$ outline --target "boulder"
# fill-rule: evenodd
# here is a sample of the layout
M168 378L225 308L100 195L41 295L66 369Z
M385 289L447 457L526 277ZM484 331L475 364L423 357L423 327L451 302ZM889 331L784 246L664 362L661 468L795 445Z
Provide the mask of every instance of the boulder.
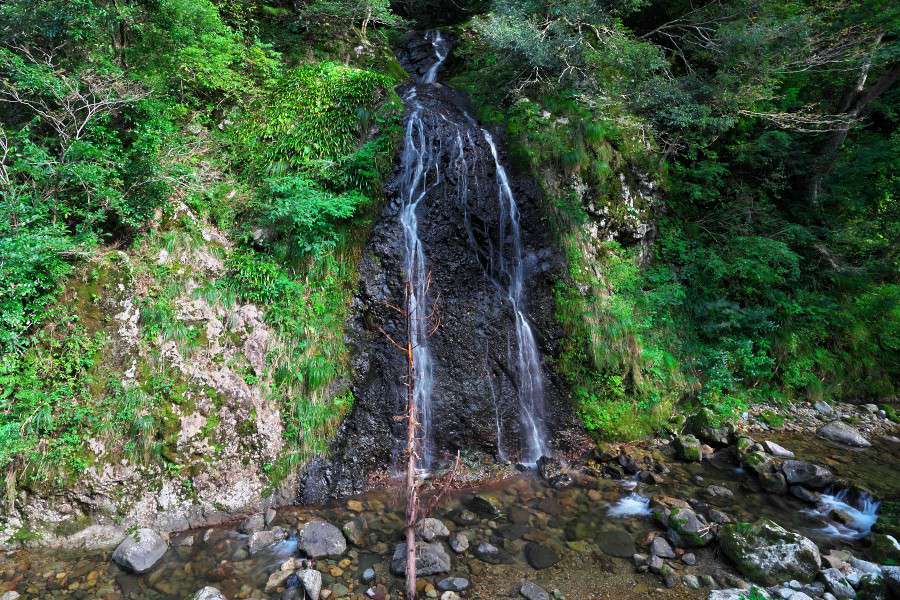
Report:
M788 486L784 475L779 472L766 471L759 474L760 483L763 489L772 494L785 494L788 490Z
M560 555L551 547L535 542L529 542L525 547L525 553L526 559L531 567L537 570L548 568L558 563L561 559Z
M469 508L476 513L488 518L497 518L501 516L503 512L502 505L496 497L486 494L476 494L468 503Z
M64 539L64 545L69 548L83 549L88 551L111 550L116 548L126 537L126 533L123 528L113 525L105 525L93 524Z
M773 466L774 458L770 455L760 450L753 450L742 456L742 461L745 467L762 478L765 474L773 471Z
M635 544L630 534L626 530L618 528L611 528L600 531L595 542L601 551L612 556L622 558L628 558L633 556L636 552Z
M852 585L847 580L842 572L835 568L830 568L821 571L820 575L830 593L840 600L845 600L857 597L856 593Z
M192 600L228 600L216 587L207 586L198 591L193 597Z
M319 600L322 587L322 575L319 571L312 569L304 569L297 572L297 575L303 588L304 589L309 600Z
M367 523L364 517L360 516L357 516L352 519L343 525L341 530L347 540L354 545L360 547L364 546L366 539Z
M876 533L871 536L871 554L874 559L883 563L900 564L900 544L894 536Z
M330 557L339 557L346 551L346 541L340 530L330 523L323 521L313 521L305 525L298 536L298 549L311 558Z
M833 474L827 468L811 463L794 460L786 460L782 465L782 470L789 485L801 485L808 488L817 489L821 489L831 484L834 480Z
M658 556L662 558L674 558L675 554L669 543L662 537L655 537L651 543L650 547L650 551L653 556Z
M526 581L522 585L519 590L520 595L529 600L550 600L550 595L542 588L535 583Z
M701 443L694 435L680 435L675 438L675 446L679 459L690 462L698 462L702 459L701 452Z
M421 520L418 524L416 530L419 537L426 542L431 542L438 538L444 538L449 536L450 532L444 523L438 519L429 517Z
M707 600L746 600L750 595L750 590L739 588L730 588L728 589L714 590L709 593ZM766 599L770 598L769 594L764 590L755 588L758 597Z
M774 442L767 440L762 443L767 452L778 458L791 459L796 458L793 452Z
M815 410L821 414L825 415L829 415L833 414L834 410L830 405L825 402L820 400L815 402L814 406Z
M686 423L688 430L702 441L717 447L723 447L728 445L730 441L730 428L727 426L717 426L719 422L712 410L706 408L702 408L689 418Z
M449 542L451 549L456 553L464 553L469 547L469 541L467 535L464 533L459 532L451 535Z
M507 564L513 562L512 558L508 553L492 544L485 542L483 542L478 544L474 552L476 557L481 560L490 564Z
M900 598L900 566L882 566L881 571L887 588L890 594L890 597L896 599Z
M441 542L418 542L416 546L416 576L425 576L446 573L451 570L451 558ZM391 571L395 576L401 576L405 574L407 559L407 546L405 542L396 546L390 565Z
M693 509L688 509L675 507L671 509L667 519L668 523L668 537L676 546L699 547L707 545L715 538L710 526L701 515L696 514Z
M449 577L439 581L437 584L437 589L443 592L448 591L460 592L466 590L470 585L469 580L461 577Z
M738 523L723 526L719 538L721 550L737 567L740 572L755 582L767 585L773 585L792 579L810 583L815 577L821 566L821 558L817 546L810 540L799 534L787 530L766 518L752 524Z
M250 535L248 539L248 549L250 554L253 555L285 538L287 534L282 528L277 527L270 530L264 530L255 532Z
M817 432L817 436L846 445L856 447L867 447L871 446L870 442L855 428L848 424L839 420L835 420L821 427Z
M812 491L800 485L794 485L790 487L791 495L808 503L815 504L819 502L820 494Z
M133 534L126 537L116 548L111 558L123 568L137 574L145 573L154 567L166 552L168 548L167 542L154 530L147 528L140 528Z
M266 527L265 517L262 513L258 513L247 518L240 524L239 529L242 533L250 534L262 530Z

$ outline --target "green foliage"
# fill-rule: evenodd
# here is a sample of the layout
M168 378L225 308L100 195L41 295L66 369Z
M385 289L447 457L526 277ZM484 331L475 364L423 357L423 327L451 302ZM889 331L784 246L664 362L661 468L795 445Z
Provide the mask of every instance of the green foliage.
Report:
M398 100L391 90L392 80L384 75L333 63L325 62L299 67L286 72L260 100L258 106L250 107L255 117L244 121L233 132L238 156L256 172L263 174L282 174L291 168L320 180L326 180L336 163L346 160L366 142L373 127L395 119L398 111Z
M262 206L260 211L263 222L271 224L279 250L278 254L289 259L307 255L318 256L334 248L339 236L337 226L354 215L359 207L367 203L369 198L354 190L339 195L318 188L306 178L296 177L269 178L267 185L271 200Z
M130 51L130 56L142 67L144 79L155 86L162 87L176 93L181 100L219 104L241 98L251 93L277 75L279 67L276 57L265 47L257 43L245 43L243 36L229 27L222 19L218 9L210 0L160 0L157 9L142 23L138 42Z

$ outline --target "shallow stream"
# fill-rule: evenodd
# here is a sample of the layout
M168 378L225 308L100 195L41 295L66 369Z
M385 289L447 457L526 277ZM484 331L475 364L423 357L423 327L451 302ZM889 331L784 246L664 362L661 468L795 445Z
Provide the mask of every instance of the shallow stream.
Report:
M866 556L864 544L828 527L833 524L806 504L789 496L774 496L760 491L754 480L723 460L692 464L665 461L671 471L656 485L579 476L577 485L558 491L531 473L447 495L432 513L446 524L452 533L465 532L471 545L467 551L452 555L452 568L449 574L422 578L423 584L435 585L447 575L468 578L472 585L462 596L469 598L515 598L523 580L535 581L549 591L556 589L568 600L587 600L597 598L704 597L706 592L680 586L665 590L657 576L637 573L630 556L645 551L649 533L657 529L648 514L647 499L658 494L707 503L742 521L767 516L814 539L822 549L853 547L854 554ZM13 588L26 598L182 600L208 584L217 587L229 598L282 598L282 591L263 592L270 573L297 551L293 537L250 557L247 537L233 525L173 534L168 553L154 570L142 576L128 575L111 561L109 552L94 553L22 550L0 559L0 592ZM363 545L351 547L342 560L320 560L317 565L333 598L363 598L367 588L376 583L398 591L403 582L389 573L390 558L403 530L403 506L400 489L385 489L329 507L287 507L280 510L274 522L292 532L310 520L323 519L339 526L361 515L369 526ZM900 463L899 445L884 440L863 451L836 451L824 442L798 437L770 436L797 453L798 457L828 463L838 477L853 477L855 483L892 499L897 499L896 465ZM674 560L681 574L711 574L721 581L723 568L712 547L696 550L697 564L691 567ZM480 543L489 543L500 550L499 560L475 557ZM712 484L729 488L734 496L712 498L706 488ZM482 503L479 515L476 494L495 503L495 515ZM371 566L375 572L374 582L362 583L361 574ZM530 565L535 563L555 563L539 570Z

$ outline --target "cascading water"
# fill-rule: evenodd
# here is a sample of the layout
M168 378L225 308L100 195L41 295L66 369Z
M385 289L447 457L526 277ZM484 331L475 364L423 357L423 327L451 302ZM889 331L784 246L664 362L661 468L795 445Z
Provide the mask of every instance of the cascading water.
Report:
M486 130L482 129L483 136L490 148L495 165L501 216L499 240L501 250L509 246L509 252L501 252L501 262L499 266L506 278L506 297L514 311L517 348L518 396L522 429L526 440L526 447L522 457L522 463L533 465L543 456L548 455L544 422L544 394L540 355L532 329L523 311L524 262L518 208L506 171L499 159L496 145L492 137Z
M426 39L431 42L435 52L435 60L422 79L422 83L427 84L431 84L436 82L438 72L449 54L449 48L444 38L439 30L433 30L426 33Z
M430 97L438 87L437 76L449 53L449 43L439 31L430 31L424 37L431 44L433 61L403 98L409 107L401 162L400 193L402 200L400 217L405 243L404 265L409 297L410 335L415 347L415 380L413 394L421 425L420 464L425 471L432 466L434 457L432 397L435 383L435 369L429 345L429 263L419 235L417 209L430 191L444 183L448 175L454 178L458 192L457 203L462 208L470 246L479 254L486 274L508 303L513 317L515 384L522 440L521 462L532 465L548 452L546 437L543 376L540 356L535 337L524 310L525 265L518 205L493 137L464 111L442 110L441 106L423 102L421 97ZM499 212L498 229L478 239L470 221L469 204L483 201L481 189L495 189ZM492 383L488 382L495 409L498 453L503 456L500 414ZM486 164L493 164L495 176L489 188L482 179ZM445 164L452 173L443 174L440 167ZM489 149L489 154L479 146L483 142ZM478 198L469 198L473 187Z
M429 470L433 459L432 420L433 365L429 345L430 327L428 291L428 266L422 243L418 233L418 220L416 212L420 202L427 192L427 174L434 166L431 161L434 156L422 117L422 107L413 88L404 100L413 107L406 123L404 147L401 161L402 179L402 206L400 221L404 231L406 280L408 287L407 308L409 315L409 336L414 347L413 354L414 376L413 396L420 425L420 442L419 453L420 469Z
M826 522L823 528L818 529L817 533L826 537L847 540L854 540L861 539L867 536L876 522L880 502L872 498L866 493L860 493L855 502L850 502L850 495L847 490L841 490L833 494L821 494L816 509L806 509L803 513ZM841 520L834 520L834 515L839 515Z

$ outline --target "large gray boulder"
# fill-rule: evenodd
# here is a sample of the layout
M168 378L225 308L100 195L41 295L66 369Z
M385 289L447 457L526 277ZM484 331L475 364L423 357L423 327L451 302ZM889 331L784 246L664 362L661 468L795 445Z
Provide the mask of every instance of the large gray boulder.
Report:
M801 485L808 488L817 489L821 489L829 485L834 481L834 477L830 470L822 466L811 463L795 460L785 460L782 465L782 470L789 485Z
M313 521L305 525L298 537L298 549L311 558L332 557L342 556L347 548L345 537L337 527L325 521Z
M872 445L857 429L842 421L838 420L829 423L823 426L817 431L817 435L823 438L840 443L845 445L857 447L868 447Z
M677 436L675 440L675 446L678 457L682 460L689 462L700 462L702 458L700 441L693 435L688 434Z
M123 568L137 574L145 573L153 568L166 552L168 548L167 542L154 530L147 528L140 528L133 534L126 537L116 548L111 558Z
M805 582L811 582L819 572L821 565L821 557L817 546L809 539L799 534L787 530L766 518L752 524L740 523L724 525L720 533L719 540L721 550L737 567L740 572L755 582L769 586L793 579Z
M452 564L450 556L441 542L428 543L419 541L416 545L416 576L426 576L450 572ZM407 559L407 546L404 542L396 546L391 562L391 571L394 575L401 576L405 574Z

